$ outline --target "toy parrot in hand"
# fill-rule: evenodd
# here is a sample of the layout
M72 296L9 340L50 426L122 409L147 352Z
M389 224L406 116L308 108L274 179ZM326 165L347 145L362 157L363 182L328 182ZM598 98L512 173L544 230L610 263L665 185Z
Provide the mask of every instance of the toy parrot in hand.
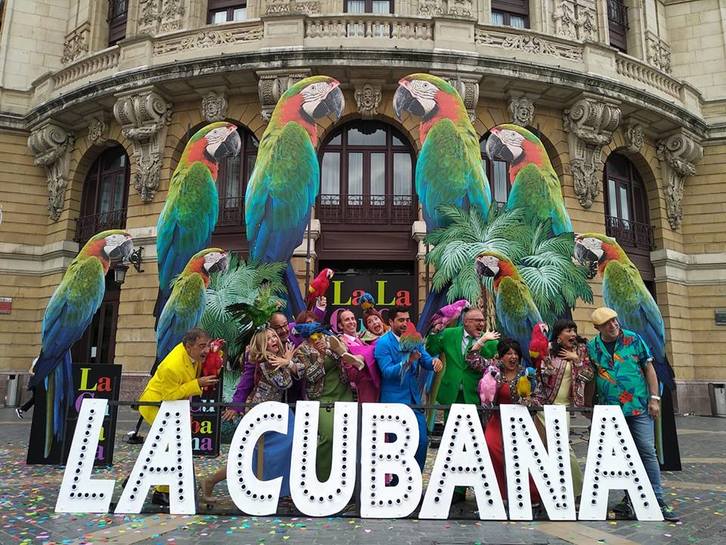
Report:
M528 349L530 358L530 360L538 371L541 369L542 362L547 355L549 350L549 343L547 335L548 329L547 325L543 322L539 322L533 328Z
M46 308L42 324L41 341L41 351L29 382L29 388L36 388L36 394L44 391L46 406L44 457L48 457L53 447L63 441L66 413L73 400L72 362L70 349L83 335L101 304L105 293L106 275L112 262L127 260L133 250L132 236L122 230L107 230L92 236L68 267L60 284L53 294Z
M523 209L525 222L536 225L550 219L552 234L556 235L573 230L571 221L566 209L559 179L551 164L549 157L540 139L529 130L514 124L503 124L492 128L486 143L486 152L489 159L504 161L509 164L509 179L511 187L506 205L506 210Z
M260 142L255 167L248 184L245 197L245 219L251 259L263 262L289 262L295 248L301 244L319 190L320 180L319 163L316 151L318 140L316 120L331 115L336 121L344 109L344 99L337 80L326 76L312 76L295 83L280 98ZM284 277L289 296L286 311L294 316L306 309L294 271L289 263Z
M399 342L399 349L404 357L401 363L401 383L403 383L406 374L415 362L411 362L411 355L416 351L421 352L424 348L424 343L423 338L419 332L416 329L413 323L409 322L405 331L400 337Z
M493 402L496 396L497 385L497 381L500 376L499 368L495 365L490 365L486 370L478 384L478 392L482 406L489 407L493 405Z
M216 185L219 164L224 158L237 155L241 148L241 140L236 125L226 122L216 122L205 126L194 134L187 143L177 166L172 175L166 201L157 221L157 256L159 276L159 292L154 313L158 320L172 290L172 281L185 267L192 256L209 245L218 219L219 201Z
M536 370L532 367L527 367L524 374L518 379L516 387L518 395L522 398L526 398L530 397L536 386L535 382Z
M370 293L366 292L359 298L359 304L362 310L365 311L371 309L375 307L375 299Z
M525 351L525 347L529 347L532 334L536 324L542 322L540 314L532 299L529 289L520 276L515 265L503 255L495 252L483 252L476 257L476 271L479 277L492 277L495 300L496 316L503 336L516 340L522 348L525 362L530 362L529 352Z
M402 78L393 99L394 110L399 119L406 112L421 119L420 130L421 149L416 162L416 190L422 209L428 232L448 224L447 218L438 210L441 205L451 205L463 210L475 209L483 218L487 217L491 202L490 188L482 165L479 138L470 120L469 115L459 94L453 86L441 78L429 74L417 73ZM444 286L441 290L430 292L418 322L421 332L426 329L433 313L445 305L448 286Z
M311 281L306 299L308 309L312 309L319 297L325 296L330 285L330 281L334 275L334 270L327 268L325 268Z
M444 328L449 324L453 323L458 320L464 311L470 308L470 304L467 300L462 299L445 306L438 310L431 319L431 323L429 331L439 331Z
M586 233L575 236L575 257L582 264L586 265L599 272L602 278L602 293L604 304L616 311L621 327L634 332L641 336L650 350L654 360L654 366L659 382L663 385L662 390L661 413L656 430L656 444L659 456L664 468L678 470L681 466L672 404L671 389L675 387L673 370L667 358L665 346L665 329L662 315L653 297L646 287L638 270L615 239L599 233ZM669 440L663 443L661 434L662 430L669 436Z
M225 251L219 248L207 248L193 255L182 272L173 281L172 292L160 316L156 331L157 343L156 361L152 374L158 365L181 341L184 334L189 330L198 326L205 309L206 301L206 289L209 285L210 275L215 272L225 270L227 266L227 255Z
M202 365L201 376L219 376L221 370L224 364L224 354L223 350L225 343L224 339L219 338L211 341L209 351ZM217 386L208 386L203 389L206 392L213 390Z

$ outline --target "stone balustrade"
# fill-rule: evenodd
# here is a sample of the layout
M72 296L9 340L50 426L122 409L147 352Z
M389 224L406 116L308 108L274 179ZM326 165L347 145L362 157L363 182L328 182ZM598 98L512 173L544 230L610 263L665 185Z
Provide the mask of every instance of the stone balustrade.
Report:
M53 89L60 90L72 83L85 78L92 80L107 76L108 71L116 69L119 63L120 55L120 50L119 46L113 46L108 48L69 65L55 73L53 76Z
M310 17L305 22L305 38L364 38L417 40L432 41L434 25L431 19L421 18L402 18L398 17L354 14L345 14L340 16Z

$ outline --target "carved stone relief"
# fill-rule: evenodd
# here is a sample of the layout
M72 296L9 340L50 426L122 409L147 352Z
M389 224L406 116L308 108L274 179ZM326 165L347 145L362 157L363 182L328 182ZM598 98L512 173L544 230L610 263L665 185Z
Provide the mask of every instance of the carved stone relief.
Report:
M647 62L653 66L669 74L672 72L671 62L671 49L668 43L655 34L647 30L646 35L646 52Z
M552 56L566 60L583 61L583 50L581 46L567 44L559 41L551 40L538 36L495 30L475 28L475 44L497 47L509 50L520 51L529 54L538 54Z
M88 128L87 141L89 146L96 145L102 145L108 140L108 126L103 116L99 115L91 118Z
M139 31L144 33L155 34L159 32L169 32L182 29L184 25L184 16L186 12L185 0L139 0L139 15L138 19Z
M535 109L534 102L529 98L525 96L512 96L509 101L508 108L511 114L511 119L512 123L522 126L532 126L533 124Z
M634 120L631 119L627 121L624 132L627 150L632 153L639 153L644 145L645 137L643 125Z
M596 41L598 34L595 3L591 0L555 0L555 7L552 14L552 18L555 24L555 34L561 37L573 40L588 41Z
M61 63L66 64L72 62L86 54L89 50L90 24L86 22L65 36L63 54L61 58Z
M281 95L291 86L310 75L310 69L300 69L292 71L281 71L277 70L256 72L259 78L258 85L258 95L261 106L261 114L264 119L268 121Z
M34 157L34 164L45 168L47 177L49 217L54 221L58 220L64 207L64 201L65 191L67 187L71 153L74 148L75 138L73 134L58 124L52 121L47 121L31 132L28 142L30 150Z
M436 16L449 16L467 18L472 17L472 0L421 0L419 3L418 15L431 17Z
M382 98L381 83L374 83L366 82L356 84L354 96L359 112L365 119L379 114L377 109L381 102Z
M224 94L211 91L202 98L201 109L202 116L207 122L211 122L223 120L227 117L228 102Z
M703 156L703 149L699 142L691 135L684 131L680 131L661 140L657 143L656 152L661 165L665 192L667 217L672 230L679 229L682 219L682 200L686 178L695 174L695 163L701 160Z
M311 15L320 14L321 11L320 2L316 1L281 0L280 0L269 0L267 6L265 14L274 16L277 15Z
M167 128L171 120L173 105L169 103L150 86L136 90L118 94L117 101L114 106L114 114L118 122L122 127L122 132L134 145L134 160L137 166L137 170L134 181L135 188L144 202L150 202L158 189L163 148L166 136Z
M601 156L602 147L611 142L613 132L618 127L621 117L621 110L615 102L596 96L586 95L575 102L570 108L565 110L563 116L564 130L569 133L570 165L574 179L574 189L580 203L585 208L590 208L594 200L600 192L603 164Z

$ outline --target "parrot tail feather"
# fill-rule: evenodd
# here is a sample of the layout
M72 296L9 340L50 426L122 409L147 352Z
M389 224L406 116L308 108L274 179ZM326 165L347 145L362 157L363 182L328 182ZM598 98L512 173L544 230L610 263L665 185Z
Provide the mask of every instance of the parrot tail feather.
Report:
M290 263L288 263L283 279L287 290L287 298L286 314L292 319L307 308L302 296L294 269Z

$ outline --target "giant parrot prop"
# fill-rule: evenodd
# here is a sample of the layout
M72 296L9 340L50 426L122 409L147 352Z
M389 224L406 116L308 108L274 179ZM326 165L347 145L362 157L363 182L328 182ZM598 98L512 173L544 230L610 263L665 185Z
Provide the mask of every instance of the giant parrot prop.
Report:
M209 246L218 218L219 202L216 184L219 162L226 157L237 155L241 148L241 140L236 125L226 122L214 122L200 129L189 139L171 179L168 195L157 222L157 255L159 278L159 292L154 313L158 322L162 311L172 291L172 280L184 269L191 257L201 250Z
M35 389L36 394L44 391L46 412L45 424L44 457L48 457L53 447L63 441L66 411L72 404L73 392L71 346L82 337L100 306L105 293L105 278L112 261L126 260L134 250L131 236L122 230L108 230L94 235L83 247L69 266L46 308L42 324L41 341L41 351L35 366L35 372L29 382L29 387Z
M486 144L486 154L492 160L503 161L509 163L509 181L511 187L505 208L509 210L518 208L524 210L524 222L538 224L550 218L552 231L554 235L573 231L572 224L564 203L559 179L551 164L549 157L540 139L530 131L520 126L512 124L503 124L492 128Z
M207 248L193 255L182 272L173 281L171 294L160 316L156 331L157 339L157 347L155 368L181 341L184 333L198 325L204 312L206 301L206 289L209 285L211 273L225 270L227 266L227 254L221 248Z
M664 466L669 469L680 469L680 460L671 399L671 389L675 387L674 374L666 355L665 346L665 328L661 313L653 297L646 287L638 270L615 239L599 233L587 233L577 235L575 241L575 257L582 264L589 266L593 272L598 271L602 278L602 293L604 304L618 313L618 320L622 327L640 335L648 346L654 359L654 366L659 382L663 385L661 391L662 398L661 425L663 433L669 437L669 443L662 443L662 435L658 438L659 456Z
M420 128L420 139L422 146L416 165L416 192L421 205L428 232L447 225L446 218L438 211L441 205L450 205L465 210L474 209L486 219L491 202L491 192L482 164L479 140L460 95L453 86L441 78L429 74L417 73L402 78L393 99L394 111L400 119L405 112L421 119ZM433 313L446 304L448 287L443 287L439 292L431 290L418 323L419 331L426 331Z
M528 364L531 360L529 350L532 333L536 325L542 322L540 314L534 303L529 289L521 277L515 265L503 255L495 252L483 252L477 256L475 265L476 271L480 278L487 277L493 278L493 288L497 321L503 336L516 340L521 347L523 358Z
M245 197L245 219L251 259L263 262L289 262L295 248L301 244L319 190L320 176L316 147L318 142L316 120L331 115L337 120L344 109L344 99L337 80L327 76L312 76L296 83L283 94L276 106L261 140L254 170L249 181ZM284 277L288 293L287 312L292 316L306 309L294 271L289 263Z

